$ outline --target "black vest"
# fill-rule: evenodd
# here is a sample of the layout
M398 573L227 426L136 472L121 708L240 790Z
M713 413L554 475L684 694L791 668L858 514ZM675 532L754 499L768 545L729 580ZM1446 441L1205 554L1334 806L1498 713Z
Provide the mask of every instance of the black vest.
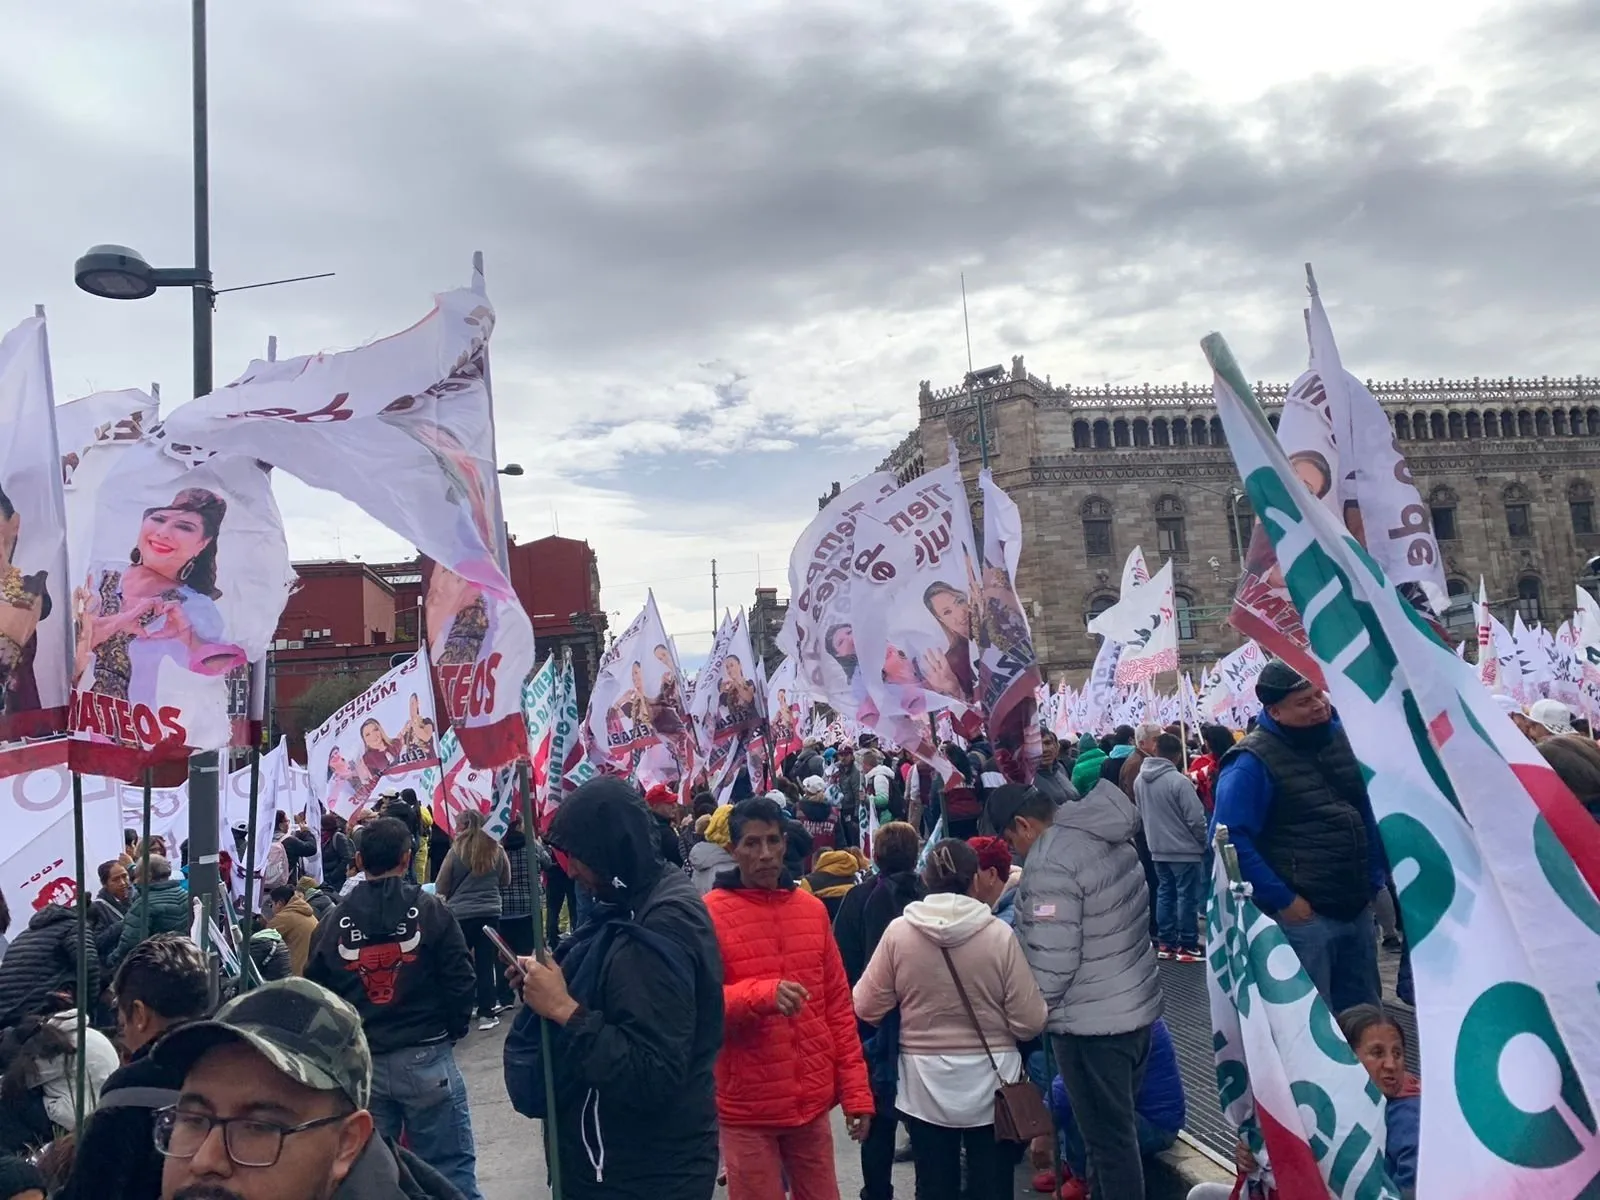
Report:
M1298 751L1282 737L1258 727L1223 758L1224 767L1237 754L1252 753L1266 768L1277 792L1255 843L1258 851L1281 879L1320 914L1344 921L1356 917L1372 899L1367 831L1363 815L1370 805L1359 765L1343 729L1336 730L1330 743L1315 754Z

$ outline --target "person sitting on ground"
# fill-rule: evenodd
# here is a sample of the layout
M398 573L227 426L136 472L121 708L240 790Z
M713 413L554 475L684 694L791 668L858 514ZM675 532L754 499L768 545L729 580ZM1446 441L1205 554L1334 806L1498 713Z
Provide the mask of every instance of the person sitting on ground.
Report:
M459 1200L455 1188L412 1153L380 1135L368 1107L374 1068L360 1017L348 1003L310 981L294 978L249 991L225 1005L213 1020L193 1023L168 1033L154 1050L155 1061L182 1079L177 1102L156 1112L153 1143L164 1157L160 1200L363 1200L372 1196L410 1200Z
M189 933L193 920L189 894L181 881L173 878L171 862L163 855L152 854L149 859L150 880L147 884L142 877L143 862L136 864L134 873L137 890L124 922L122 934L106 965L112 969L145 937L163 933Z
M601 777L581 785L562 802L552 819L547 838L567 855L571 875L598 898L594 915L562 943L554 965L522 958L524 1009L511 1035L538 1045L537 1023L528 1028L530 1014L556 1024L553 1069L558 1115L584 1114L558 1123L562 1192L570 1200L664 1200L711 1196L717 1172L717 1126L713 1066L723 1038L721 962L708 911L688 879L661 859L650 813L623 781ZM507 1039L506 1079L520 1113L545 1103L542 1063L523 1062L521 1076L513 1077L513 1040Z
M870 864L860 852L852 849L826 851L817 857L814 870L800 881L800 886L823 901L831 922L835 919L844 898L858 883Z
M204 956L188 937L167 933L142 941L120 964L112 984L119 1034L128 1061L106 1079L95 1115L79 1140L71 1176L55 1200L104 1200L112 1195L127 1200L155 1200L160 1195L162 1160L153 1143L153 1112L176 1101L183 1077L155 1063L150 1053L157 1040L170 1029L206 1017L209 1006L209 974Z
M1174 1044L1164 1020L1157 1018L1151 1028L1150 1055L1135 1107L1138 1146L1141 1156L1149 1158L1171 1147L1186 1119L1186 1098ZM1086 1178L1087 1166L1083 1140L1073 1115L1071 1103L1061 1077L1057 1075L1052 1082L1050 1102L1060 1136L1062 1157L1078 1180Z
M888 927L852 995L857 1018L874 1026L898 1008L900 1052L896 1107L908 1126L916 1169L916 1193L925 1200L1009 1200L1014 1194L1013 1173L1020 1147L997 1141L994 1122L996 1086L1024 1078L1023 1061L1017 1043L1035 1038L1044 1030L1048 1010L1016 936L972 890L979 870L978 855L966 842L951 837L931 847L922 875L927 897L913 903ZM967 1188L960 1187L963 1151L967 1166Z
M288 949L291 974L304 975L310 951L310 946L317 929L318 920L312 906L295 885L286 883L271 889L262 904L262 915L266 929L278 932Z
M74 909L50 902L33 915L26 929L15 937L0 964L0 1029L10 1028L28 1016L55 1010L48 1000L52 995L73 993L77 987L79 939ZM89 996L99 996L101 967L98 954L91 939L87 945Z
M1391 1180L1400 1189L1404 1200L1411 1200L1415 1193L1420 1132L1420 1084L1408 1071L1405 1060L1406 1042L1405 1032L1390 1013L1378 1005L1357 1005L1339 1014L1338 1021L1343 1034L1375 1085L1385 1098L1385 1166Z

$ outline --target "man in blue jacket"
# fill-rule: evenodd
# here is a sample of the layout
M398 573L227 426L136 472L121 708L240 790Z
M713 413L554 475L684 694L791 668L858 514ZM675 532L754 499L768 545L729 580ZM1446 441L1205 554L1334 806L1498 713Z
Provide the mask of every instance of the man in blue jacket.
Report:
M1214 823L1227 827L1244 879L1252 885L1255 903L1275 920L1333 1012L1381 1000L1371 899L1386 882L1387 865L1359 763L1325 693L1287 664L1273 659L1259 675L1255 693L1264 706L1257 728L1225 756L1217 784Z

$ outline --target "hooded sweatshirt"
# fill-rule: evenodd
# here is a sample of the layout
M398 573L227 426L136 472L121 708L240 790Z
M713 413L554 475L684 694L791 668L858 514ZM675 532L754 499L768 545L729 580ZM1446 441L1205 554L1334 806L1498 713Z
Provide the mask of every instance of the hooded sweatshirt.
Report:
M1051 1033L1093 1036L1132 1032L1151 1024L1162 1011L1162 994L1149 927L1149 896L1134 837L1141 824L1134 804L1115 783L1101 779L1078 803L1058 806L1053 821L1027 853L1016 904L1015 931L1050 1011L1048 1026Z
M923 895L923 888L916 870L887 874L877 874L852 888L844 897L835 916L833 930L849 982L853 986L864 972L889 924L901 915L906 906Z
M717 1120L713 1070L723 1038L723 969L706 907L682 873L664 866L653 820L638 795L620 780L600 778L583 785L565 799L551 822L549 841L596 873L603 882L592 921L629 920L680 950L688 969L685 975L666 969L657 951L622 933L608 941L590 991L566 1025L555 1030L552 1048L563 1194L570 1198L619 1197L629 1200L698 1200L712 1194L717 1170Z
M823 901L831 920L836 916L843 898L856 884L865 863L855 852L848 850L828 850L817 856L814 870L801 881L801 886Z
M322 920L311 949L305 976L349 1001L361 1015L372 1055L465 1037L475 1001L475 977L461 927L441 900L397 876L362 881Z
M1013 932L981 901L965 895L936 894L908 905L901 917L890 924L852 994L858 1018L875 1025L895 1006L900 1010L900 1048L904 1055L977 1055L992 1091L995 1085L985 1047L966 1012L941 950L948 951L977 1017L990 1053L1016 1055L1015 1043L1036 1037L1046 1025L1046 1005Z
M1100 777L1100 771L1106 759L1105 753L1086 736L1084 740L1086 744L1079 752L1074 764L1071 777L1072 786L1080 797L1089 792Z
M1135 797L1152 859L1158 862L1199 862L1203 859L1206 842L1206 815L1193 782L1176 766L1166 758L1148 757L1141 763L1134 787Z
M694 889L703 896L713 888L717 874L735 866L733 858L724 845L709 839L692 846L689 857L689 865Z

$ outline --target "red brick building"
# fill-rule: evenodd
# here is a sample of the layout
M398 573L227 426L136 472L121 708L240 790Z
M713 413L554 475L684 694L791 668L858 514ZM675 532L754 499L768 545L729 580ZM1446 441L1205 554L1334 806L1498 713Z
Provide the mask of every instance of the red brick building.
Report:
M398 657L416 653L420 597L432 562L422 557L406 562L380 564L335 560L295 563L299 581L285 608L271 655L268 699L277 731L296 736L306 732L298 701L317 680L346 673L368 682L387 670ZM548 536L526 543L509 542L510 579L534 626L538 658L571 648L581 704L585 704L604 643L606 619L601 603L597 558L586 541Z

